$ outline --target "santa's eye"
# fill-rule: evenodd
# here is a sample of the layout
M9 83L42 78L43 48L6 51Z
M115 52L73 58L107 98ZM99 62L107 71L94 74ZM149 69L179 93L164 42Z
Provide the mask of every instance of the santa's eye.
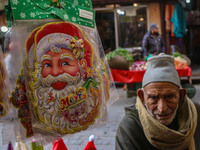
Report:
M51 67L51 64L49 63L45 63L44 66L44 68Z
M63 61L61 64L61 66L69 65L70 64L66 61Z

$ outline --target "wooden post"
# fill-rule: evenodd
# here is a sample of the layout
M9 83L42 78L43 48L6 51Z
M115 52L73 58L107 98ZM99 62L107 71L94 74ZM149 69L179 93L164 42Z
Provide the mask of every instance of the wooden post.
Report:
M155 2L153 3L149 3L149 20L150 26L152 23L156 23L159 27L159 31L162 35L161 25L161 22L160 17L161 19L160 10L160 3L159 2Z

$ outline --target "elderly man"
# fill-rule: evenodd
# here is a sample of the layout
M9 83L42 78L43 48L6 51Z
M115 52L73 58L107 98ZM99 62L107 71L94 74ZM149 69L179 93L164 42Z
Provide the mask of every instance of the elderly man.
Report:
M156 55L160 53L165 52L165 50L164 41L162 37L159 33L158 29L158 25L154 23L152 23L150 27L150 31L149 31L144 35L142 43L143 55L145 57L146 57L150 54Z
M166 55L158 55L154 56L148 60L148 66L142 81L142 89L137 90L137 96L138 94L136 105L129 107L125 108L126 114L119 126L117 131L116 138L116 150L158 150L156 149L165 150L200 150L200 120L198 115L200 112L200 104L194 104L186 95L186 90L181 87L180 80L176 70L174 66L174 60L172 56Z

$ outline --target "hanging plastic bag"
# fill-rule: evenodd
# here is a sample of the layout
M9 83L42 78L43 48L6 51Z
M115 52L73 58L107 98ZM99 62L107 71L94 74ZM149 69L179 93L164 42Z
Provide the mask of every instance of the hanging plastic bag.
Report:
M47 132L59 137L61 135L75 133L87 128L96 121L102 117L106 111L106 101L108 101L109 95L109 82L104 79L104 74L106 78L105 67L97 54L89 39L84 36L83 31L79 26L69 22L50 22L39 28L34 37L35 41L34 55L28 57L30 58L34 57L34 70L29 71L30 79L26 81L30 84L29 94L29 106L34 109L31 111L32 119L32 125L35 130L34 132L39 132L36 130L40 128L40 132ZM29 59L28 62L32 62Z
M0 45L0 119L3 119L8 113L10 109L8 97L9 92L8 87L9 89L9 81L7 75L7 73L4 62L4 56Z
M16 124L16 135L20 135L22 139L29 137L34 136L37 141L43 144L53 141L67 135L82 131L94 126L105 124L106 120L107 106L111 104L117 99L117 95L114 84L109 82L110 73L104 58L104 54L95 24L94 19L94 12L91 7L91 1L85 1L84 4L88 7L84 7L81 1L72 2L68 0L55 3L47 1L27 1L21 2L12 1L11 6L16 6L13 10L18 10L18 14L13 12L14 17L16 18L15 23L11 30L11 41L16 44L12 54L13 61L15 65L12 69L13 75L16 79L16 85L9 100L17 110L18 118L21 124ZM27 20L28 15L35 18L46 18L42 20ZM50 19L55 17L63 19L68 21L56 19Z

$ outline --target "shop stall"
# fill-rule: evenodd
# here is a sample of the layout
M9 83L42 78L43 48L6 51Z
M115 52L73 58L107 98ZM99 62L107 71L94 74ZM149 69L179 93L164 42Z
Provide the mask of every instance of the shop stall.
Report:
M140 70L136 71L132 70L132 71L116 69L111 69L112 79L115 83L124 83L124 89L126 89L127 95L127 97L131 97L136 96L137 89L141 88L142 86L142 81L145 71L146 70ZM187 67L185 68L177 68L177 72L178 72L180 78L183 77L187 77L189 83L183 84L182 87L186 89L188 97L192 98L195 95L196 91L195 87L192 84L192 71L191 67Z
M142 60L134 59L134 62L130 65L128 70L118 68L114 68L110 67L111 68L112 80L113 81L116 83L124 83L124 89L128 90L127 91L127 96L129 97L136 96L137 89L142 87L142 83L143 77L147 67L147 65L146 61ZM187 81L189 82L182 84L182 87L186 88L187 94L191 97L193 97L196 91L194 86L192 84L192 70L190 66L190 60L184 55L178 52L174 52L173 55L174 59L174 63L180 79L184 79L181 77L183 77L189 80Z
M127 70L111 69L112 77L113 77L113 81L123 83L133 83L142 82L143 76L145 72L145 70L141 70L140 72L140 70L136 71L135 70L131 71ZM192 83L192 79L191 78L192 74L192 70L191 67L188 67L184 68L177 68L177 71L179 75L179 77L188 77L188 80L190 84Z

